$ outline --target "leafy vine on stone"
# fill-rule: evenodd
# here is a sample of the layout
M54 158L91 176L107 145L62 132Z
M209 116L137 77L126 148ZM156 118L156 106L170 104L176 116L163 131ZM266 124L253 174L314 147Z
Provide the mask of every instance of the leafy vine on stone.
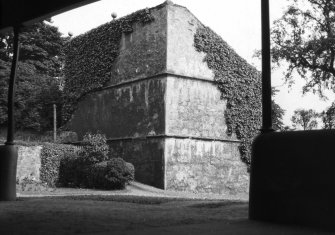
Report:
M204 60L207 64L209 68L213 70L215 75L214 79L221 93L221 98L227 100L227 106L225 114L228 135L235 133L237 138L241 140L240 151L242 160L249 166L250 165L251 145L253 139L259 132L261 124L261 74L255 68L250 65L242 58L219 36L208 27L199 27L194 37L194 45L197 51L206 53Z
M64 105L62 111L63 118L65 123L69 120L76 109L79 101L82 97L89 93L102 88L110 79L110 74L114 60L118 57L120 41L123 33L129 33L133 30L132 25L136 22L141 22L143 25L153 21L154 19L149 9L143 9L121 18L102 25L86 33L72 39L65 48L65 54L66 54L64 71L65 75L64 96Z

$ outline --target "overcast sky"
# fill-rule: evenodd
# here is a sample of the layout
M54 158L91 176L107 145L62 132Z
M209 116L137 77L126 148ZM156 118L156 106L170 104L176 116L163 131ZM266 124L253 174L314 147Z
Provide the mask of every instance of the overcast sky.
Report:
M204 1L196 0L175 0L172 2L186 7L204 24L210 27L217 33L241 56L260 70L260 61L252 57L254 53L254 51L261 48L261 31L260 0L208 0ZM116 12L119 18L143 8L148 7L152 7L162 3L164 0L102 0L64 13L53 17L53 25L57 26L62 33L66 35L70 31L75 36L85 32L111 20L111 13ZM284 119L285 125L291 125L290 118L296 108L312 108L319 112L329 105L334 98L333 94L327 102L320 100L317 95L309 94L302 96L301 87L304 83L303 79L297 78L296 85L289 89L283 83L282 76L282 71L278 70L272 73L273 83L280 91L275 98L276 102L287 112ZM270 15L271 21L280 17L289 1L285 0L270 0Z

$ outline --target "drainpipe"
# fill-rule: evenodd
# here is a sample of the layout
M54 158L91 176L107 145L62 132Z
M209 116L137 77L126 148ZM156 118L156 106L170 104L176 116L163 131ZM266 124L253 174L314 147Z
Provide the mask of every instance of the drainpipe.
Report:
M4 146L0 146L0 201L11 201L16 199L16 174L18 153L17 148L14 144L14 131L15 127L14 116L14 106L15 84L17 66L19 54L19 26L14 26L14 46L12 63L10 77L8 93L8 117L7 136L7 140Z
M273 132L272 126L271 107L271 66L270 43L270 30L269 7L269 0L261 0L261 14L262 36L262 126L261 133Z

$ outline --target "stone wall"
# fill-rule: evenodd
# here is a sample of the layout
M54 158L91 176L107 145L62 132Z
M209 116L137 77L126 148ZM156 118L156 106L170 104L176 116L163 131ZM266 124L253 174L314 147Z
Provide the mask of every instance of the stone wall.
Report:
M135 167L135 176L137 181L154 186L160 188L164 188L164 173L165 167L164 156L165 142L164 138L157 137L159 138L142 138L126 140L110 141L108 143L110 147L111 152L111 156L116 157L122 157L126 161L132 163Z
M167 45L167 61L166 63L167 71L180 75L182 75L210 80L214 81L214 74L203 61L205 54L197 52L194 47L194 36L198 27L203 27L200 21L185 7L174 5L168 5L167 8Z
M166 134L171 135L178 135L218 139L231 139L236 140L236 138L227 136L227 127L225 122L224 113L226 108L226 104L225 100L220 99L220 92L214 83L206 81L194 79L185 79L181 77L174 77L170 76L167 78L166 99L166 114L165 118L166 128Z
M238 148L238 142L207 141L201 140L168 138L165 142L165 158L166 163L165 188L168 189L190 191L204 193L237 194L242 194L248 192L249 188L249 175L244 163L240 161L240 156Z
M18 146L18 152L17 173L17 180L21 181L25 178L30 179L36 181L40 181L40 176L41 158L41 154L42 146Z
M81 101L68 126L72 130L78 133L80 139L86 131L95 132L100 131L107 135L112 157L121 157L135 165L135 180L154 186L167 189L234 194L248 192L248 179L247 166L241 161L236 136L227 136L227 127L224 115L226 108L226 101L221 99L221 95L214 81L214 74L204 62L205 54L196 51L194 47L194 36L198 27L204 27L201 22L184 7L168 3L152 9L154 21L146 25L138 24L133 25L134 32L122 35L120 47L120 53L113 67L109 84L102 90L89 94Z
M120 53L113 66L111 73L111 79L108 85L118 84L127 81L143 78L161 73L166 71L167 37L167 9L161 6L151 11L154 21L148 24L137 23L133 24L133 32L122 35L120 47Z
M220 93L216 85L209 81L203 80L169 76L167 79L166 98L166 114L165 118L166 126L166 133L168 137L165 141L165 188L169 189L190 191L207 193L209 192L231 194L248 193L249 185L249 177L246 166L241 160L238 148L240 143L235 136L228 136L224 115L226 107L226 102L220 98Z
M166 79L154 79L146 80L107 89L87 95L83 101L79 103L78 109L73 117L67 126L73 131L77 132L79 139L87 132L93 133L100 131L105 134L109 138L124 138L137 137L151 135L163 134L165 129L164 117L165 113L164 105L165 87Z

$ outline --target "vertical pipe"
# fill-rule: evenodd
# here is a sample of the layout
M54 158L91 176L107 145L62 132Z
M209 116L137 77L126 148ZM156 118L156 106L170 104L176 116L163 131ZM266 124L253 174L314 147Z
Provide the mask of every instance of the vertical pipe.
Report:
M271 106L271 66L270 43L270 29L269 6L269 0L261 0L261 13L262 35L262 127L261 132L264 133L273 131L272 127Z
M19 28L18 26L14 26L14 35L13 56L10 77L8 95L8 105L7 103L8 109L8 121L7 138L6 145L14 145L14 133L15 129L14 110L14 106L15 86L16 74L19 55Z
M57 119L56 108L56 104L53 104L53 128L54 126L53 134L54 142L56 142L57 134Z

